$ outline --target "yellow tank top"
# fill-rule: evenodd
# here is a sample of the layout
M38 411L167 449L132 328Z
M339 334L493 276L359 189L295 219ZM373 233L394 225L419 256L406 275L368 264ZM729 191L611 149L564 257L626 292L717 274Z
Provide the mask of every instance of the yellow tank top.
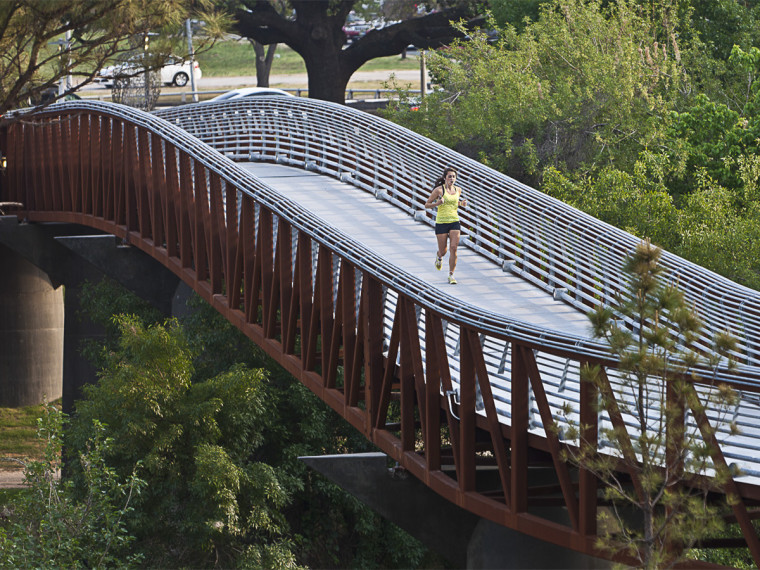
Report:
M444 187L443 192L443 204L437 207L436 223L451 223L459 221L458 212L458 206L461 189L460 187L455 187L456 193L453 195L448 194Z

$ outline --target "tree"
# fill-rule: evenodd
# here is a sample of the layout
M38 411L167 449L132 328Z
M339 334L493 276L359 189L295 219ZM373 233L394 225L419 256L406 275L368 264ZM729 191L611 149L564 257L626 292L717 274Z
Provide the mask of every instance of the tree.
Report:
M77 412L69 435L73 448L80 449L91 433L94 420L101 421L113 443L105 460L120 474L138 462L141 466L140 475L148 482L126 523L139 541L137 547L155 564L173 566L214 564L280 568L296 567L289 545L282 535L286 524L280 512L288 497L272 467L255 459L270 417L264 394L265 372L238 365L209 379L193 383L192 352L177 322L145 327L136 317L118 317L121 333L117 350L108 356L108 364L101 373L99 384L85 387L85 399L77 402ZM74 471L74 481L82 476Z
M758 24L759 7L756 1L736 0L690 0L686 2L679 2L679 9L688 20L690 25L685 27L683 31L686 37L699 36L709 54L717 60L727 60L735 44L746 49L758 43Z
M100 0L5 0L0 3L0 116L5 118L9 110L30 105L44 105L72 94L83 86L94 81L99 71L109 60L143 47L143 39L148 37L149 32L163 31L162 41L170 42L168 32L181 30L181 23L191 13L207 22L207 33L210 39L219 35L224 19L217 14L203 10L194 10L195 6L204 6L206 1L182 0L168 0L160 3L147 0L115 0L107 2ZM58 83L72 75L76 80L60 89ZM155 61L154 66L161 66L161 61Z
M492 13L499 28L509 25L520 31L524 29L526 20L534 21L538 19L540 5L552 0L491 0Z
M224 425L223 433L237 432L248 462L256 462L275 473L280 492L288 500L278 508L280 536L267 550L249 549L248 545L262 542L262 529L231 537L229 543L218 541L214 545L228 564L235 545L247 549L247 559L237 558L240 565L281 567L289 561L282 557L287 549L294 554L299 564L315 568L396 567L414 568L427 562L442 568L443 562L399 528L385 520L332 483L307 468L299 456L367 451L374 450L364 437L303 386L198 296L189 301L190 311L181 324L168 327L192 359L189 394L209 393L209 381L246 371L265 371L265 379L255 390L266 404L262 411L237 394L234 406L224 402L220 410L205 398L195 397L196 406L183 406L181 415L165 396L161 404L150 404L165 413L155 432L181 431L184 438L201 441L205 432L200 426ZM175 509L159 507L171 504L183 484L161 471L142 470L141 474L147 482L146 500L135 504L136 515L131 520L156 519L163 511L168 520L157 532L151 532L152 544L145 543L146 532L134 532L141 540L135 547L178 557L166 563L175 566L181 563L179 556L200 555L193 564L209 553L185 549L185 532L171 540L160 533L189 524L190 515L198 519L198 510L190 512L184 503ZM110 281L87 287L88 313L93 320L108 326L104 344L95 362L106 371L112 370L114 355L123 354L121 334L123 319L110 316L125 311L138 314L141 328L151 332L139 334L155 337L151 344L164 338L154 331L161 321L154 311ZM109 433L121 443L109 457L109 465L126 467L143 435L137 430L125 431L123 416L134 418L145 415L145 422L133 421L131 425L149 425L157 421L140 402L140 397L154 400L155 392L136 389L116 405L111 389L98 389L90 402L77 405L103 411ZM187 446L178 442L163 452L174 459L173 466L189 477L199 468L188 460ZM245 465L226 437L214 444L238 465ZM240 420L245 417L256 417L255 438L241 427ZM166 345L155 350L156 354L174 352ZM202 400L208 410L203 416L190 411L203 409ZM182 417L203 417L194 422L179 421ZM219 499L214 495L209 501L208 512ZM131 371L142 378L139 368L132 366ZM237 502L249 509L252 501ZM91 357L96 353L91 345L87 351ZM177 367L161 366L166 372ZM225 462L228 472L236 471ZM83 440L81 433L74 442ZM148 378L134 381L140 384Z
M390 568L445 567L444 561L398 527L384 519L343 490L306 466L300 456L367 452L376 450L365 437L262 351L221 315L198 297L193 297L190 304L192 310L182 324L194 355L195 381L221 373L235 363L244 364L250 368L264 368L267 372L266 393L267 409L271 417L263 434L263 444L255 450L257 460L265 462L274 469L290 500L282 512L288 522L288 536L293 537L293 549L299 563L310 568Z
M399 54L410 44L425 49L445 45L455 38L464 35L450 25L450 21L473 17L473 10L467 0L454 1L445 9L405 20L380 29L372 30L344 49L346 38L343 27L357 0L291 0L288 4L274 0L237 0L235 14L238 20L237 29L241 35L265 45L284 42L303 58L307 69L309 97L342 103L345 99L345 89L353 73L368 61L374 58Z
M255 40L250 40L254 50L256 61L256 74L258 87L269 87L269 78L272 64L277 46L277 44L264 45Z
M98 421L92 425L92 436L78 456L78 463L83 475L83 486L78 489L69 481L60 482L56 475L61 466L61 447L65 415L53 405L46 405L44 414L38 421L38 436L44 444L44 459L24 463L26 489L13 496L5 506L3 514L4 521L0 522L0 568L35 568L56 567L77 568L138 567L142 557L131 552L130 548L135 538L126 529L126 519L133 510L133 502L145 484L136 474L134 469L123 479L118 477L113 468L108 467L105 460L113 441L104 435L105 429Z
M599 397L599 413L607 415L610 423L599 428L598 438L606 444L600 453L593 441L587 438L589 427L570 420L571 410L567 407L563 413L572 427L564 436L579 444L565 448L565 459L595 474L603 487L603 496L612 505L600 515L600 531L597 547L612 553L624 552L639 567L651 569L673 566L701 538L709 536L723 528L721 513L728 505L711 502L709 496L710 484L718 487L730 475L711 462L712 445L702 429L685 421L686 413L701 414L709 405L713 429L719 421L735 429L725 418L727 409L737 403L737 394L729 387L712 383L710 371L723 363L733 364L729 354L735 349L735 339L726 334L716 335L714 354L700 355L693 344L701 329L701 322L676 286L663 284L664 270L660 263L661 251L647 240L641 243L624 267L630 288L616 310L602 306L589 314L595 336L606 340L612 354L620 364L618 372L609 374L598 365L582 367L581 380L592 385ZM703 386L698 391L694 387L695 382Z
M541 5L541 18L528 24L522 34L507 26L496 43L489 42L486 34L472 33L470 41L454 43L455 50L438 50L428 58L428 70L442 89L428 97L420 113L399 112L390 117L472 158L530 184L539 184L543 170L549 166L565 171L591 172L610 165L629 172L642 150L659 146L684 77L679 48L669 28L663 29L663 14L642 12L629 0L622 0L605 7L600 0L554 0Z

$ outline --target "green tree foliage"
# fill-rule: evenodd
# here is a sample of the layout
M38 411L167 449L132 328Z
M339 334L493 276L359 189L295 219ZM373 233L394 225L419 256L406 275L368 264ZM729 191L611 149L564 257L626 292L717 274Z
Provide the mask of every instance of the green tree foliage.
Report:
M760 225L757 152L760 139L759 49L751 45L756 30L750 25L757 15L758 4L726 0L717 2L656 0L651 1L549 0L540 4L539 17L519 31L508 25L495 45L482 35L430 56L428 65L441 89L428 96L416 112L401 104L392 107L387 116L398 122L642 238L647 237L671 251L750 287L760 288L758 236ZM516 3L510 9L526 8L526 3Z
M376 450L363 436L270 358L206 303L195 296L190 302L192 312L182 323L187 339L195 355L196 380L223 371L236 362L268 371L265 385L267 409L272 418L264 428L262 445L255 451L256 460L265 462L274 469L290 500L283 510L298 563L313 568L392 568L445 567L445 562L424 548L419 542L320 475L311 470L298 458L302 456L365 452Z
M275 473L279 490L288 500L279 506L281 535L300 565L318 568L385 568L445 567L445 563L422 547L420 543L305 466L298 456L368 451L373 449L366 439L278 365L206 303L194 296L189 300L189 312L180 325L158 326L157 313L112 282L88 286L86 305L97 322L112 321L105 347L97 353L106 371L101 386L89 394L91 403L79 402L93 415L119 416L113 426L124 443L115 450L111 462L128 466L131 456L147 456L144 466L167 465L167 471L142 472L149 486L145 495L178 493L182 484L169 476L180 472L188 481L197 470L206 474L202 485L185 489L222 510L201 512L186 505L171 510L168 498L162 511L170 520L169 527L177 527L181 518L207 522L222 513L232 513L240 519L250 510L257 519L267 516L267 497L253 493L241 503L242 491L237 496L237 511L231 495L241 464L256 462L266 478ZM196 536L175 530L173 536L151 535L151 544L139 543L145 552L155 553L164 544L167 565L177 565L189 559ZM259 529L227 538L248 549L246 557L237 559L238 566L276 568L285 563L282 549L250 549L248 544L261 542ZM138 389L152 376L133 362L149 360L160 364L155 370L185 370L178 379L159 391ZM265 401L263 408L248 409L245 398L239 398L240 384L231 380L242 372L260 374L261 369L267 370L255 387L255 402ZM121 333L126 321L136 347L143 344L141 337L151 337L150 360L129 348L130 360L116 358L125 355ZM135 504L137 523L150 518L157 498ZM138 317L112 319L109 314L132 310ZM217 540L214 545L229 554L234 545ZM167 434L153 444L142 432ZM126 406L112 388L117 385L126 392ZM203 525L194 523L194 533L205 531ZM251 431L243 424L249 419L255 424ZM192 450L189 441L199 449L197 455L191 455ZM135 386L129 388L129 378L136 375ZM227 434L223 438L209 437L209 433ZM185 354L183 358L174 363L176 354ZM182 417L197 418L188 424ZM115 361L120 379L116 380Z
M679 8L683 16L688 21L688 25L683 27L683 35L689 39L698 38L705 48L709 56L714 60L723 61L728 58L734 45L746 48L757 44L760 39L758 24L758 3L754 0L691 0L687 2L678 2Z
M105 457L109 455L113 440L105 436L105 428L96 420L90 428L91 437L78 455L77 462L82 475L82 485L78 488L70 481L59 482L57 475L60 471L64 416L56 407L48 405L43 416L38 421L38 436L45 444L44 459L24 464L27 488L19 492L4 508L4 519L0 523L0 568L51 568L55 567L80 568L137 567L142 559L131 548L134 538L127 529L126 522L133 510L133 503L146 483L135 475L134 467L123 479L108 465Z
M686 412L703 411L709 404L713 428L719 423L730 425L726 418L727 410L737 402L737 395L729 386L713 384L711 370L720 364L732 366L730 355L736 340L726 334L715 336L715 353L708 356L699 355L692 344L700 333L701 322L675 285L666 285L660 259L661 251L646 240L640 244L623 269L629 281L629 290L621 297L617 308L601 307L589 314L595 336L606 340L612 353L620 363L619 371L609 374L598 365L584 367L581 371L582 381L592 383L599 395L599 412L613 418L615 410L630 421L625 424L610 423L599 427L599 440L608 442L599 454L595 445L583 436L587 427L574 422L565 437L579 442L577 448L567 448L566 459L597 475L603 486L602 493L612 507L600 513L598 547L611 553L624 552L636 562L637 567L652 569L670 567L685 556L687 550L698 540L723 530L721 512L728 509L728 505L709 501L709 487L693 486L694 476L709 475L716 486L730 476L711 462L711 444L702 431L685 423ZM692 388L695 382L702 386L698 392ZM565 416L571 418L571 409L565 409Z
M652 167L643 160L637 163L632 174L610 167L602 169L598 174L581 177L563 173L554 168L548 168L544 173L544 180L542 188L545 192L613 225L638 236L648 236L654 241L670 249L679 246L678 233L673 231L679 219L679 215L672 198L665 187L652 173Z
M170 35L181 29L181 21L192 15L206 21L209 40L218 37L226 23L226 19L214 11L209 0L167 0L159 2L147 0L113 0L106 2L99 0L3 0L0 4L0 107L0 117L12 109L40 103L49 91L58 94L58 82L71 74L75 79L59 96L69 95L82 86L93 81L101 67L112 58L129 52L137 46L141 49L145 34L163 32L162 39L167 45L171 45Z
M550 0L491 0L490 5L490 9L496 25L501 28L510 25L518 31L522 31L526 25L526 21L535 21L538 19L540 6Z
M542 190L596 217L642 238L647 237L670 251L749 287L760 289L760 204L754 197L757 191L757 156L739 156L739 161L745 207L737 206L737 194L719 185L703 170L698 170L689 177L691 193L678 201L669 193L664 170L669 170L667 156L643 152L632 174L613 168L604 169L593 175L579 176L572 173L564 174L553 168L545 170Z
M428 99L425 111L418 115L409 112L390 114L394 118L448 146L527 182L538 182L543 167L554 166L563 170L586 170L612 165L627 171L635 162L640 151L661 141L674 98L684 79L680 51L667 11L643 11L628 0L603 5L597 0L554 0L541 5L541 17L518 34L511 26L504 30L500 41L491 45L483 34L474 34L472 40L430 55L429 68L443 90Z
M85 399L78 402L70 436L73 447L79 449L90 435L93 420L102 421L114 443L106 459L120 473L139 462L142 466L140 474L148 483L128 522L140 542L139 547L153 562L171 566L180 564L207 565L218 559L226 566L243 558L274 568L294 567L294 560L282 535L284 522L280 513L288 498L272 467L252 458L261 445L263 429L269 419L265 403L263 371L237 366L205 381L192 383L192 353L177 322L144 327L135 317L118 317L121 333L118 349L110 355L97 385L85 387Z

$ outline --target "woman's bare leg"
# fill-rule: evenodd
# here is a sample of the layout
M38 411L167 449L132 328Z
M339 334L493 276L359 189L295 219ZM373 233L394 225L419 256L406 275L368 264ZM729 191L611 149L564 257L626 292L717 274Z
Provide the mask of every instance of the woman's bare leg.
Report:
M458 245L460 238L460 230L451 230L448 235L450 239L450 249L449 264L450 274L454 273L457 263L457 251Z
M437 255L439 258L443 258L447 251L447 242L448 234L436 234L437 242L438 246Z

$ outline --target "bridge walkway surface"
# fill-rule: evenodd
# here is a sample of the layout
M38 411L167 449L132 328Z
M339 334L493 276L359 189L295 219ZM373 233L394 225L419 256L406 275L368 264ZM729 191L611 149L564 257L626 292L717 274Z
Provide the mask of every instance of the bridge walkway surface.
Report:
M330 226L336 228L366 246L400 269L424 280L443 294L452 296L465 303L540 327L587 339L591 338L589 322L585 314L515 275L504 271L496 264L466 247L463 240L459 247L456 273L457 285L448 284L448 254L444 260L444 267L439 271L434 268L436 241L432 227L415 220L388 202L376 199L373 195L344 182L301 169L273 164L248 162L238 164L274 189L306 208ZM465 192L467 181L461 181Z

